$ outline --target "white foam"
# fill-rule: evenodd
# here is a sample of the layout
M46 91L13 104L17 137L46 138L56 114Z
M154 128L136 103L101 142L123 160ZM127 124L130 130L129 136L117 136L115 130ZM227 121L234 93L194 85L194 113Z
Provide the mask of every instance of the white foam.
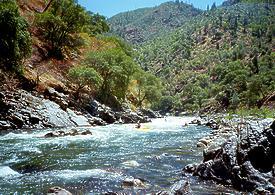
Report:
M21 175L21 174L11 169L10 167L6 166L0 166L0 177L1 177L16 176Z
M118 173L110 172L100 169L89 169L87 170L64 170L58 171L53 173L53 175L59 178L60 178L68 180L74 180L82 178L87 178L91 177L100 178L104 178L115 179L123 177Z
M141 165L136 161L134 160L129 160L131 161L126 161L122 163L124 166L133 167L137 167Z

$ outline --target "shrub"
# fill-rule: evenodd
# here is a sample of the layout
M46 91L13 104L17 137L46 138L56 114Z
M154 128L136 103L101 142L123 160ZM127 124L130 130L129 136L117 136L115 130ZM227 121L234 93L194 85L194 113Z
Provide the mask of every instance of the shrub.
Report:
M20 71L20 67L22 63L23 59L27 58L31 53L31 39L30 35L28 31L28 26L26 20L22 17L20 15L17 4L14 0L1 0L0 3L0 67L18 72Z

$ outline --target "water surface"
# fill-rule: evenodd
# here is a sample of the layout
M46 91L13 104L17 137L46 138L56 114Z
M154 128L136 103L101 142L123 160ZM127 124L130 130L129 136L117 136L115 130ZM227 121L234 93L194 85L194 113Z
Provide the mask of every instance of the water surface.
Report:
M107 192L125 192L129 194L148 194L168 189L173 184L181 179L188 179L195 194L211 194L221 192L230 192L230 190L210 182L202 181L195 177L191 176L183 178L181 170L186 165L190 163L198 162L202 160L202 153L201 149L196 148L197 141L204 136L210 134L210 129L205 127L193 126L184 126L184 124L192 120L192 118L183 118L170 117L163 119L155 119L152 123L142 124L142 129L136 129L134 124L126 125L111 125L103 127L78 128L82 131L89 129L94 135L88 135L70 136L55 138L43 138L43 135L52 130L34 131L30 133L11 133L0 137L0 194L44 194L50 187L57 186L63 187L76 194L101 194ZM140 178L146 181L147 185L147 189L141 189L135 188L125 189L121 187L122 181L127 178ZM71 129L63 129L66 131Z

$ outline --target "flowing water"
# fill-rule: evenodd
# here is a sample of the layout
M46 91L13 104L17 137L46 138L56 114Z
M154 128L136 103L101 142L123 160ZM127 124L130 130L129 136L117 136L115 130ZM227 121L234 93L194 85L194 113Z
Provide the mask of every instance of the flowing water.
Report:
M154 119L152 123L142 124L142 128L136 130L135 125L111 125L103 127L78 128L79 131L89 129L94 135L86 135L70 136L54 138L43 138L43 135L52 130L41 130L16 134L10 133L6 135L0 136L0 194L44 194L50 187L59 186L67 189L75 194L101 194L107 192L124 192L128 194L143 194L156 192L167 189L176 182L183 178L181 170L186 165L190 163L198 162L202 160L202 153L201 149L196 148L197 141L204 136L210 133L210 129L205 127L191 126L182 126L193 118L183 118L169 117L165 119ZM211 194L221 192L230 192L230 190L210 182L201 181L197 177L189 176L184 178L189 180L194 194ZM146 189L132 188L122 188L121 183L128 178L140 178L145 180L147 185Z

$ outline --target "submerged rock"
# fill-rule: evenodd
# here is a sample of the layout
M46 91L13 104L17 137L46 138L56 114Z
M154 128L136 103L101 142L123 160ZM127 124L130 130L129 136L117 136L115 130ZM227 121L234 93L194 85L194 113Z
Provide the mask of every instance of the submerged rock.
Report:
M72 129L67 132L63 131L55 131L47 133L43 136L46 138L50 138L59 137L70 136L85 135L92 135L92 132L90 130L86 130L82 132L77 130L78 129Z
M48 190L47 195L71 195L73 194L68 191L60 187L53 187Z
M140 179L125 179L122 183L122 187L127 187L125 188L130 187L145 188L146 186L144 182L145 181L143 181Z

